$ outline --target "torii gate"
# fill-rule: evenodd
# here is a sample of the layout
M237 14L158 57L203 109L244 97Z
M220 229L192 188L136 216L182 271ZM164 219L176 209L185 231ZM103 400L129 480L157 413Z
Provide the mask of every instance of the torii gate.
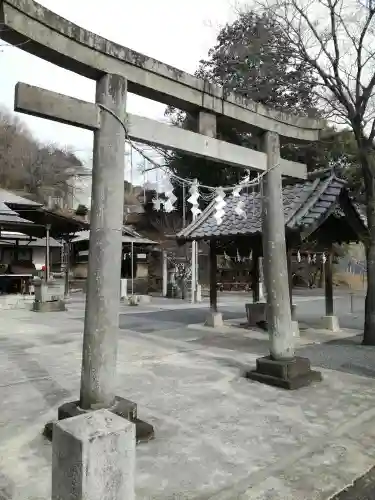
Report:
M90 103L24 84L17 84L14 110L91 130L94 134L91 228L80 400L60 407L59 418L65 418L92 409L107 408L136 422L138 439L147 439L154 433L151 425L136 420L136 404L115 396L119 292L122 217L123 213L123 185L125 130L121 122L125 123L128 136L136 141L160 146L225 163L259 171L269 170L264 181L263 241L270 341L270 356L258 359L254 379L290 388L306 384L320 376L311 370L308 359L295 357L288 284L284 221L281 187L282 175L304 179L306 175L306 165L280 159L279 135L301 141L316 141L325 122L279 112L232 94L226 96L222 88L100 37L62 18L32 0L0 0L0 21L4 27L0 32L2 39L50 62L96 81L96 103ZM127 91L194 113L198 116L199 129L196 133L126 113ZM263 153L215 139L218 121L228 122L234 127L253 132L262 137Z

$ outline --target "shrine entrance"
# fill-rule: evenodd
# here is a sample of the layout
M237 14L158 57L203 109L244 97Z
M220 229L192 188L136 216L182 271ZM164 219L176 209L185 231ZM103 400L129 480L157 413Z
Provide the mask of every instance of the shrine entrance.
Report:
M125 139L131 140L189 154L259 172L263 177L263 220L262 224L264 265L268 302L268 320L270 340L270 356L257 360L257 369L250 375L257 380L285 387L307 384L320 377L310 369L310 362L295 357L289 293L283 208L281 193L283 176L306 179L306 166L280 158L280 135L301 141L316 141L325 125L323 121L281 113L245 99L238 95L226 95L224 89L102 38L60 17L32 0L0 0L1 38L28 52L76 73L96 81L95 104L21 83L17 84L15 95L15 110L93 131L93 169L90 244L81 376L80 400L60 407L59 418L65 418L92 409L107 408L136 422L138 440L153 437L153 428L137 418L136 404L115 395L121 247L123 212ZM126 108L127 91L187 111L197 116L198 130L193 132L127 113ZM260 137L261 152L216 139L218 118ZM287 378L293 372L293 381Z

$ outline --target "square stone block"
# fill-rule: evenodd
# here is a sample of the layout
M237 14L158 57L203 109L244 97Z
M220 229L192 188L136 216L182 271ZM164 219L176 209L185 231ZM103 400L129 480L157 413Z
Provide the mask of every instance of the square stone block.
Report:
M321 381L322 377L320 372L311 370L310 362L308 358L296 357L290 360L275 360L270 356L256 359L256 369L246 373L246 378L274 386L291 390L310 385L312 382Z
M249 303L245 305L247 318L247 322L249 326L257 326L258 323L264 322L268 321L266 316L267 312L267 302L259 302L257 303Z
M322 327L327 330L334 332L339 332L340 330L339 322L337 317L332 315L333 316L324 316L322 319Z
M221 327L224 325L223 321L222 314L218 312L212 313L214 312L210 312L207 316L205 322L205 326L216 328L214 327Z
M57 423L54 430L52 449L52 500L75 500L134 499L135 465L135 425L107 410L97 410L64 420Z

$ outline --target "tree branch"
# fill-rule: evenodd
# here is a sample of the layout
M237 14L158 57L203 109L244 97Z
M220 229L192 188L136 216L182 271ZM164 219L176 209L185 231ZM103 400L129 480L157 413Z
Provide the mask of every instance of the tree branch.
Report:
M369 135L369 140L372 144L373 143L375 136L375 118L372 123Z

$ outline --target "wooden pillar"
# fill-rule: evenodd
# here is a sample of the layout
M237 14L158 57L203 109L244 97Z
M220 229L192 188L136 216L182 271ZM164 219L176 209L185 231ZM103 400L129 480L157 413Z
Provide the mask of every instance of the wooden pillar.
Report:
M49 280L50 276L50 225L48 224L47 223L45 236L46 238L45 261L45 279L46 283Z
M69 295L69 284L70 262L70 248L71 244L68 238L63 242L63 247L65 260L64 277L64 296L67 298Z
M253 303L256 303L260 301L260 292L259 288L260 274L260 257L258 253L253 252L253 265L251 273L252 279L252 287L253 299Z
M19 241L17 238L15 241L15 248L12 259L13 261L18 262L19 258Z
M333 301L333 268L332 263L333 259L331 250L327 255L324 272L325 276L325 300L326 316L333 316L334 312Z
M287 257L288 277L289 291L291 312L292 312L293 296L292 297L293 283L292 263L292 250L288 250L287 253Z
M166 251L162 251L161 256L162 254L162 293L163 297L167 297L168 289L168 260L167 253Z
M259 292L260 298L259 300L263 301L265 298L265 294L264 296L265 290L265 277L264 260L263 256L262 256L258 258L259 274L258 288Z
M216 240L211 240L210 243L209 261L210 269L210 308L212 312L217 312L217 257Z
M321 271L320 284L320 288L325 288L325 267L326 267L324 262L322 262L321 265Z

